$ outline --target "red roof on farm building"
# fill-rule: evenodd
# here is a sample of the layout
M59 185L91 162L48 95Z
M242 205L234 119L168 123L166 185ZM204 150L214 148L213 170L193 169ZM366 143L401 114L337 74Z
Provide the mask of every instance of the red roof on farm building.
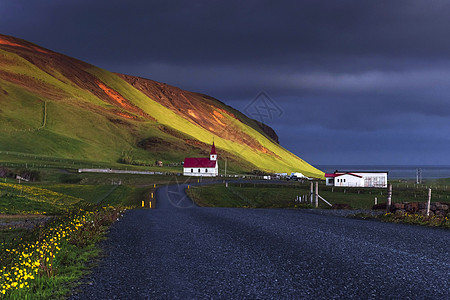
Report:
M326 172L325 177L338 177L344 175L349 175L357 177L362 178L362 176L349 172L336 172L338 173L334 172L336 173L327 173Z
M184 163L184 167L187 168L215 168L216 164L216 161L212 161L208 158L185 158Z
M327 173L326 172L325 177L335 177L339 175L331 173Z
M364 178L362 176L348 172L348 173L339 174L335 177L337 177L345 175L349 175L361 178Z

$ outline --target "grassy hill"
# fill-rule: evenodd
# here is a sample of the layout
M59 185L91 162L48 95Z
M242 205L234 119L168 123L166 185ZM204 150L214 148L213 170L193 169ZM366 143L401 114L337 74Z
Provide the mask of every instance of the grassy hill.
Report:
M144 162L151 164L158 159L167 164L180 162L187 156L203 156L208 154L213 138L222 164L227 159L229 170L238 172L257 170L272 172L287 172L300 171L309 176L323 177L323 173L279 145L273 135L269 136L267 128L236 110L209 96L182 90L169 85L138 77L113 73L13 37L0 35L0 151L9 151L91 161L116 163L125 156L128 162Z

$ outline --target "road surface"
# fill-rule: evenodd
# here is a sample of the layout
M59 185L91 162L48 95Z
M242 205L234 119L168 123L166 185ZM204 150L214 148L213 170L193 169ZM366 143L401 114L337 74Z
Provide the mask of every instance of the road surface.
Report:
M450 232L445 230L360 220L318 214L304 210L270 209L202 208L194 205L184 194L185 185L163 187L157 190L157 209L130 211L112 227L109 238L104 244L106 256L88 277L84 278L84 283L70 299L345 299L351 298L360 299L449 299L450 257L449 252Z

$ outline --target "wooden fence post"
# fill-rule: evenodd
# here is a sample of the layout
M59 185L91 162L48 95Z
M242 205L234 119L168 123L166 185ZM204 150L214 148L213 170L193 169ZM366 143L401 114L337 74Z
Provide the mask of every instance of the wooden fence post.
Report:
M426 213L428 217L430 213L431 197L431 188L429 188L428 191L428 195L427 208Z
M316 181L315 184L315 207L318 208L318 193L319 195L318 190L318 181Z
M387 202L386 209L389 213L391 211L392 197L392 184L388 184L388 189Z

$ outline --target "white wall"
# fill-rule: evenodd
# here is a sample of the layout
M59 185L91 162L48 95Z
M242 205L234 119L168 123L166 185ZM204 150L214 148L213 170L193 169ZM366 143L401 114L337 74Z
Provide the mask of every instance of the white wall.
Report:
M345 187L362 187L364 186L364 182L363 178L362 178L348 174L345 174L334 178L335 182L334 185L340 187L340 186Z
M363 176L364 180L364 186L367 187L378 187L383 188L387 187L387 173L354 173Z
M189 168L183 168L183 175L186 176L196 176L211 177L218 176L218 169L216 164L216 168ZM207 172L204 171L207 170ZM200 173L199 170L199 169L200 169ZM191 171L192 169L192 173Z
M335 178L333 177L327 177L326 180L326 186L334 186L334 182Z
M387 188L387 173L372 173L356 172L351 173L363 177L361 178L347 174L339 176L334 178L334 186L355 187L368 187ZM328 183L328 177L327 180Z

